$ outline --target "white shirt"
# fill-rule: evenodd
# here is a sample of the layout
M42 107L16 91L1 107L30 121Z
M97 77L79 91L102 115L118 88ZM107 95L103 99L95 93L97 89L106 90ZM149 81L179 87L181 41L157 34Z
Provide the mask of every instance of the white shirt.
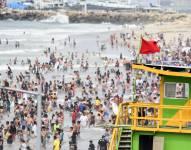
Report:
M80 120L82 126L85 127L87 126L88 118L87 116L83 115L82 115L79 120Z
M33 133L34 131L34 135L36 138L37 134L37 126L34 124L32 128Z

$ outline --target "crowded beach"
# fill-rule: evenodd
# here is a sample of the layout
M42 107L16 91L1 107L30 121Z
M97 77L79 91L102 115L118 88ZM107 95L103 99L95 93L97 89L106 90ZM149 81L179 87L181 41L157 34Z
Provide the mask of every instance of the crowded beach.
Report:
M126 101L134 101L152 103L159 103L159 77L154 74L141 71L131 71L131 63L139 63L161 65L184 66L191 67L191 40L189 36L177 33L173 37L166 39L166 33L161 32L155 33L146 32L148 27L140 26L135 29L125 27L125 32L110 32L102 37L102 34L96 35L95 43L100 51L96 52L87 50L85 51L80 51L78 38L70 36L66 37L62 42L62 47L68 49L68 51L61 51L56 48L57 39L53 37L50 40L51 47L47 47L43 50L42 55L32 59L28 58L16 57L10 58L6 65L6 69L1 71L1 87L6 87L42 93L41 132L41 145L42 149L46 149L61 150L66 149L93 150L98 149L103 150L107 150L113 129L105 126L109 124L115 124L119 104ZM35 150L37 135L37 99L32 95L12 90L7 90L2 88L0 92L0 115L1 119L0 130L0 150L7 150L16 148L22 150ZM139 42L141 36L147 39L156 40L162 52L149 55L139 55ZM122 49L130 55L131 59L126 58L121 51L115 58L105 54L104 51L118 52L118 49ZM9 39L0 39L0 47L10 46ZM22 42L16 41L11 46L15 46L16 50L22 48ZM15 66L25 66L26 70L14 70Z

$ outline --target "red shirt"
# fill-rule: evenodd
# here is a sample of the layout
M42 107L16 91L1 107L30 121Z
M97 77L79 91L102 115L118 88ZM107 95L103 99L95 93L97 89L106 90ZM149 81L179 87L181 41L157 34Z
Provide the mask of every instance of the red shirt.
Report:
M77 115L76 112L72 112L72 121L76 121L76 119Z

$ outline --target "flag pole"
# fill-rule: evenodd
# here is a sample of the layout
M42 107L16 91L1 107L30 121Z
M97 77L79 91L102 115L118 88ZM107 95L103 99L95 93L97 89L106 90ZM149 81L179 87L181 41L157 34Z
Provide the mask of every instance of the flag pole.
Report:
M142 42L141 38L142 40L142 36L141 34L139 43L138 48L138 52L137 59L137 63L141 63L140 60L140 50Z
M160 53L161 61L161 70L163 70L164 62L163 63L163 58L162 49L160 49Z
M137 74L135 74L135 70L133 68L133 71L132 75L133 73L132 87L133 87L132 91L133 93L132 92L133 98L133 103L135 101L136 95L136 82ZM142 41L141 43L142 39L141 41L142 34L140 37L140 39L138 47L138 54L136 59L136 63L139 63L140 49L141 45Z

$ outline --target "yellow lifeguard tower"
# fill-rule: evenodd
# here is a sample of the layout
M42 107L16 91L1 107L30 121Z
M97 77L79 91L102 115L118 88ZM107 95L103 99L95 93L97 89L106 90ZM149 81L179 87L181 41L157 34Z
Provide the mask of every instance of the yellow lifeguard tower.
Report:
M158 74L160 78L160 104L150 103L146 103L130 102L122 103L119 107L119 111L116 120L115 128L113 130L112 138L110 142L109 150L191 150L191 67L161 66L145 65L139 64L132 65L132 69L141 70L147 71L153 73Z

